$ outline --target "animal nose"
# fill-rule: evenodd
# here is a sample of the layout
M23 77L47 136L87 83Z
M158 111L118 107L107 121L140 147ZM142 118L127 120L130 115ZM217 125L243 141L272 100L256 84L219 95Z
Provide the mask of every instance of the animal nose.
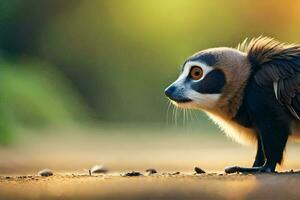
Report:
M176 87L172 85L170 86L169 87L165 89L165 95L170 98L172 97L172 95L174 92L176 88Z

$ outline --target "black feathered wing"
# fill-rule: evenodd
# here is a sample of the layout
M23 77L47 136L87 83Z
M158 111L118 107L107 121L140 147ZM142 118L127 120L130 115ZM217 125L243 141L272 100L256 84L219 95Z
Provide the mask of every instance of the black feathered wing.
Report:
M300 120L300 45L288 45L277 41L271 38L264 37L260 37L250 41L245 50L248 54L248 57L253 66L254 73L255 73L254 77L257 83L262 86L265 85L273 85L275 96L279 103L287 107L293 116Z
M299 74L298 76L284 79L278 79L280 80L274 82L273 85L276 98L281 104L286 106L289 110L293 116L300 120L300 79Z

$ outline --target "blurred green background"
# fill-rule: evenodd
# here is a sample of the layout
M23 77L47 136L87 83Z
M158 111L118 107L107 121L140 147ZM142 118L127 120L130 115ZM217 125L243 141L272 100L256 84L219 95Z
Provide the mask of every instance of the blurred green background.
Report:
M18 128L36 129L61 126L101 124L154 125L162 128L168 122L172 123L172 109L168 110L168 102L163 93L164 88L178 76L180 66L186 57L202 49L218 46L227 46L234 47L245 38L263 35L270 36L286 42L300 42L300 1L257 1L183 0L49 0L2 0L0 4L0 126L0 144L11 144ZM196 125L206 128L206 118L201 116ZM170 117L166 119L167 112Z

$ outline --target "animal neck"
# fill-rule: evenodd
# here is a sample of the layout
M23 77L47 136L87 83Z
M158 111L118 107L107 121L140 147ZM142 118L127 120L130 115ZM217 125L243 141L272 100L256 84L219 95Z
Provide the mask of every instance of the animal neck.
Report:
M222 95L216 105L216 107L214 113L220 116L223 116L227 118L232 119L236 116L243 102L245 91L246 86L251 73L251 69L249 64L244 64L246 65L241 65L232 69L235 72L231 72L228 70L224 72L227 76L227 80L230 80L226 85L223 90Z

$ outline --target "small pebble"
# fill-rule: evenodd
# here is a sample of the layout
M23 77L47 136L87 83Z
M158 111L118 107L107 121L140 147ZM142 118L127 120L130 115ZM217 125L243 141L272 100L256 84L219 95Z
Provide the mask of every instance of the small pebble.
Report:
M218 174L216 173L209 173L206 175L211 176L216 176Z
M167 176L178 175L181 173L179 172L170 172L172 173L168 172L163 172L162 175Z
M26 179L28 177L24 175L25 176L17 176L18 179Z
M96 165L92 167L90 171L90 175L93 173L107 173L108 171L108 169L104 168L103 165Z
M201 174L206 173L205 171L200 168L196 166L195 168L194 166L194 170L197 174Z
M53 172L49 169L44 169L40 171L39 170L38 175L45 177L52 176L53 174Z
M141 173L136 171L131 171L133 172L128 172L120 175L125 177L130 176L128 177L136 176L142 176L142 174Z
M156 174L157 172L158 171L152 168L148 169L145 171L149 174L148 175Z

